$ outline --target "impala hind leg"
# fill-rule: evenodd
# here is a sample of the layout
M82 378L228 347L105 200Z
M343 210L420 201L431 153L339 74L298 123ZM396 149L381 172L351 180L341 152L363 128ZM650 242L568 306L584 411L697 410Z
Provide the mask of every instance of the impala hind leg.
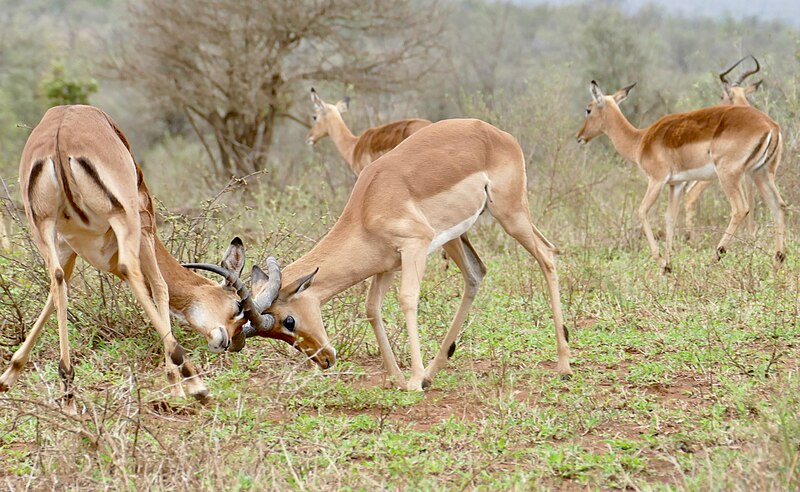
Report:
M202 401L207 397L208 391L194 367L185 357L185 352L173 335L167 313L161 313L147 291L141 263L147 263L146 270L152 273L155 255L152 249L143 255L141 246L148 247L148 239L143 240L137 217L115 216L109 220L117 239L119 256L116 273L127 282L146 315L150 319L164 344L166 371L171 393L176 396L183 396L183 390L177 380L177 372L186 380L197 379L196 383L190 385L191 395ZM150 277L151 285L157 285L164 282L159 271L157 276Z
M48 217L43 219L32 228L33 238L46 264L51 281L50 294L48 299L52 301L57 315L60 353L59 366L59 375L62 382L64 394L61 400L61 407L65 413L73 415L77 414L77 409L74 399L74 369L71 363L67 319L67 287L68 275L71 271L74 264L74 255L64 254L66 248L59 243L55 219ZM48 309L47 304L40 318L47 318L43 316ZM66 255L68 260L64 265L61 260ZM46 319L41 319L43 324ZM38 337L38 333L34 334Z
M731 217L728 225L715 251L714 260L719 261L726 252L729 244L741 223L749 213L749 205L741 186L741 173L723 174L719 176L721 186L729 201L731 208Z
M381 310L386 293L391 285L394 274L391 272L384 272L374 276L368 292L366 304L366 312L369 320L373 328L383 361L383 366L389 377L391 383L399 388L406 388L406 383L405 378L400 370L386 333L382 318Z
M399 298L399 302L405 318L409 341L411 361L411 376L407 384L407 389L411 391L422 391L422 384L424 377L424 368L422 359L419 333L417 321L418 317L418 306L421 282L425 271L428 244L422 242L409 245L401 249L401 284Z
M25 339L23 343L17 350L12 357L10 365L0 377L0 392L6 391L11 388L18 378L29 359L31 351L37 342L46 323L50 318L55 309L55 305L52 292L49 292L43 309ZM68 285L75 263L76 255L72 250L66 247L61 255L62 259L60 263L64 265L64 280ZM59 246L66 246L65 242Z
M563 316L561 307L559 282L556 270L554 254L555 249L532 223L528 209L527 198L517 201L510 197L509 200L503 200L500 193L490 194L494 200L489 203L491 213L500 223L506 232L517 240L537 261L545 277L548 288L556 335L558 361L557 368L558 373L564 376L572 375L569 359L570 353L568 342L568 334L563 322Z
M752 175L754 181L760 193L772 212L775 229L775 253L773 261L773 267L777 269L781 266L784 261L786 256L785 243L785 204L774 182L774 175L766 171L759 170Z
M448 359L452 356L456 348L456 340L463 326L481 282L487 271L484 264L475 251L466 234L445 244L444 249L453 260L461 271L465 284L461 302L446 335L439 348L437 354L426 370L423 382L423 387L429 386L438 371L447 364Z

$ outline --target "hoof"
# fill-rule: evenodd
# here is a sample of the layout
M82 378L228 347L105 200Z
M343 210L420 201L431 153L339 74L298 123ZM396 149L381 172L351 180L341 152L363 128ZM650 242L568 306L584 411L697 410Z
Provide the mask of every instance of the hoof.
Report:
M718 247L716 251L715 257L716 261L720 261L722 258L727 252L726 248L724 247Z
M411 391L422 392L423 390L422 381L409 381L406 388L407 391Z
M207 403L210 399L209 392L207 388L200 391L199 391L191 393L191 396L197 401L203 404Z
M428 388L432 385L432 381L430 379L426 378L423 378L421 386L423 390L424 390Z
M662 273L663 275L667 275L672 273L672 270L671 265L666 265L662 267Z
M785 261L786 257L786 256L785 252L783 252L779 251L775 253L775 255L774 259L777 264L781 264ZM0 391L2 391L1 388Z
M450 359L454 354L456 350L456 342L454 341L450 346L448 349L447 356L448 359Z

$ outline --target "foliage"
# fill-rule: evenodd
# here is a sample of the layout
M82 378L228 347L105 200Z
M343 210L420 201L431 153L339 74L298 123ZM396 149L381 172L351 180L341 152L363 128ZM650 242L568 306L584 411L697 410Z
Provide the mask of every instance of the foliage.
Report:
M134 5L129 17L130 31L118 72L120 77L135 84L152 96L166 100L185 116L205 145L213 162L218 162L215 172L222 176L246 174L263 169L278 119L290 117L289 111L299 88L328 80L346 82L363 89L379 85L385 89L401 87L429 69L436 49L435 37L439 26L437 6L410 0L353 1L283 0L257 4L235 0L185 0L167 3L149 0ZM212 135L214 153L204 137L208 129Z
M60 105L79 104L89 104L89 96L97 92L99 87L97 81L93 79L85 79L71 78L66 75L63 62L52 62L51 71L41 79L39 88L40 92L45 99L48 107Z
M800 146L800 68L796 56L800 34L795 27L755 20L679 18L652 7L631 11L606 1L601 8L584 5L530 6L473 0L453 3L438 43L451 55L407 90L344 77L317 88L344 96L342 82L353 82L351 111L345 117L355 131L402 117L481 117L516 136L525 151L533 222L562 250L558 265L565 315L571 334L574 378L562 381L554 373L555 350L547 299L536 263L491 220L470 234L489 269L451 363L422 397L383 388L378 352L364 309L366 285L358 285L327 303L322 316L341 357L333 369L320 373L286 345L258 339L239 354L209 354L199 336L175 324L175 330L215 396L208 406L166 397L159 341L125 286L80 262L69 292L71 333L78 396L87 411L80 420L65 416L52 403L60 394L56 321L51 319L18 384L0 399L0 477L10 488L259 490L318 489L531 490L605 488L708 490L797 490L800 486L800 425L797 412L800 275L794 204L800 202L800 171L795 163ZM201 140L185 127L185 117L152 88L141 102L89 56L92 36L124 44L125 35L101 30L123 15L101 2L59 2L58 18L30 14L40 3L3 2L0 15L8 27L0 36L0 136L2 171L9 177L27 133L13 124L36 121L44 109L35 98L36 78L56 58L100 81L93 101L111 109L130 137L162 216L158 231L179 259L216 259L232 235L243 237L252 264L275 254L284 265L308 251L338 217L353 183L333 145L320 144L313 154L302 144L305 129L284 118L276 119L267 185L221 194ZM710 190L700 204L698 243L678 242L672 276L662 276L648 255L634 212L646 186L638 170L622 162L602 137L582 149L574 143L592 76L609 92L637 77L639 84L621 108L634 122L647 123L668 111L689 110L719 101L715 72L749 51L760 57L765 84L752 100L783 126L785 152L778 183L788 204L789 256L782 270L773 274L770 263L771 227L768 209L756 201L756 233L740 232L722 263L711 264L712 249L728 220L729 207L721 193ZM13 220L12 251L0 254L0 361L6 362L43 305L49 281L20 221ZM431 357L450 322L462 290L461 275L434 255L429 261L419 308L424 354ZM390 292L383 312L401 365L407 368L407 342L396 294ZM310 112L304 95L313 80L302 77L286 83L282 112ZM284 72L316 69L298 55ZM27 25L47 25L28 39ZM662 223L660 211L653 211L655 229Z

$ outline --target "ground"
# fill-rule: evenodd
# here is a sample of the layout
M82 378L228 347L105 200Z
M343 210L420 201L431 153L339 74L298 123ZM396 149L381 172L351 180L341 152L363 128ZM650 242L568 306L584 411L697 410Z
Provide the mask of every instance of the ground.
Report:
M365 286L357 286L327 305L324 315L340 357L333 369L322 372L279 341L254 340L239 354L210 355L196 335L180 329L177 335L203 370L213 398L206 404L166 397L160 343L145 327L132 336L103 337L103 329L72 319L77 391L85 414L73 419L58 411L57 339L52 325L19 382L0 402L0 482L11 488L63 488L269 490L279 489L580 490L593 489L680 490L737 489L786 490L800 487L800 363L797 319L800 264L792 253L781 271L772 272L769 253L753 244L769 244L768 236L734 246L720 264L711 263L711 247L679 244L672 274L663 276L642 245L631 248L565 247L558 264L575 375L566 380L555 373L555 339L542 277L535 262L494 224L483 226L473 241L490 269L450 364L423 395L386 388L376 344L363 310ZM457 269L433 254L423 286L420 314L426 359L432 357L457 306L462 282ZM408 357L402 319L393 291L383 311L398 356L407 370Z

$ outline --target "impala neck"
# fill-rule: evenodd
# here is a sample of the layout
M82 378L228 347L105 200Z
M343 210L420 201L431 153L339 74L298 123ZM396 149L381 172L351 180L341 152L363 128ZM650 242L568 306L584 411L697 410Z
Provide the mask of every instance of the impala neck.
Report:
M610 106L606 112L606 119L605 132L611 140L617 152L625 159L638 164L639 149L644 130L637 129L627 120L620 110L618 106Z
M319 268L319 270L312 283L306 291L313 294L322 304L337 294L381 271L381 267L369 262L369 256L362 254L370 251L369 243L363 239L357 232L343 230L335 226L311 251L287 266L282 271L282 285L288 285Z
M340 114L334 113L330 119L329 135L337 149L350 166L353 167L354 152L358 137L351 132L345 123Z
M162 275L167 285L169 297L169 305L171 310L179 312L183 314L194 302L196 298L196 288L201 286L213 284L210 280L183 267L171 254L166 248L159 238L155 235L155 253L158 265Z

